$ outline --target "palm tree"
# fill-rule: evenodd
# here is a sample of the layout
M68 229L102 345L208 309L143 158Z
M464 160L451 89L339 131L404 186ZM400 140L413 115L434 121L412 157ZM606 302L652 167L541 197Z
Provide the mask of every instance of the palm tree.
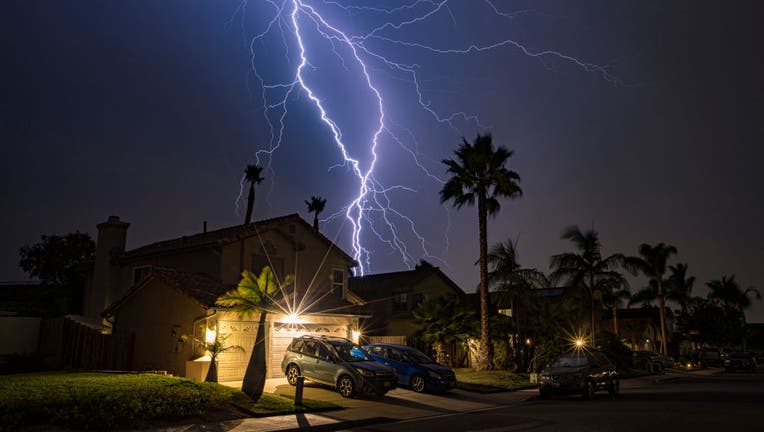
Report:
M324 210L326 203L326 199L319 196L312 196L310 201L305 201L309 213L314 213L314 219L313 226L316 231L320 230L319 229L318 224L318 215Z
M447 364L446 347L451 343L466 339L469 333L469 324L471 320L469 314L453 301L443 297L439 297L426 300L419 304L412 312L415 318L415 323L421 327L421 333L424 340L432 345L436 353L436 361L441 364Z
M656 297L659 304L659 308L661 339L661 353L667 355L667 346L665 316L664 281L663 277L667 268L667 262L670 257L678 252L676 247L662 243L651 245L642 243L639 248L639 253L640 257L630 257L627 261L626 265L632 270L641 272L650 278L650 284L654 284Z
M618 274L608 278L601 279L597 284L597 288L602 294L602 301L603 305L611 309L612 312L614 335L619 336L617 310L623 300L629 301L632 297L630 291L628 281L622 275Z
M594 229L583 231L577 226L569 226L562 232L561 239L570 240L577 251L558 254L551 257L550 268L554 269L550 277L554 283L564 280L566 284L572 287L584 288L587 292L590 304L591 326L591 336L592 346L596 346L596 322L595 318L596 304L596 296L601 294L601 289L606 288L624 277L616 270L624 264L625 259L623 255L618 253L603 258L601 252L602 246L597 233Z
M205 379L206 382L218 382L217 365L217 357L221 354L231 351L245 351L240 345L233 345L229 346L225 345L226 340L230 335L219 335L216 331L214 341L208 342L207 340L196 338L196 342L199 343L202 348L210 354L210 366Z
M509 239L506 243L500 242L493 246L488 255L488 264L493 268L488 274L489 286L506 295L510 301L512 312L512 322L508 324L514 324L514 332L509 325L503 325L509 331L502 337L512 334L515 349L516 361L520 362L520 357L518 347L523 346L518 342L526 340L526 326L520 324L528 321L522 317L527 315L529 309L532 305L532 288L537 287L549 287L549 282L545 274L535 269L522 268L517 261L518 257L516 243ZM501 320L494 320L493 324L501 323Z
M267 313L274 303L273 296L279 289L278 283L275 276L269 267L265 266L258 277L246 269L242 273L242 278L236 289L230 291L222 295L216 302L220 306L229 308L243 317L251 317L254 313L259 312L259 321L254 346L243 378L242 391L255 401L259 400L263 392L267 372L265 352L265 326ZM288 276L283 283L287 284L291 283L292 278Z
M666 293L666 298L677 303L680 307L682 319L686 319L688 312L688 308L693 298L691 294L696 278L693 276L687 277L688 264L680 263L669 267L671 274L667 280Z
M708 295L708 299L719 302L734 310L739 314L743 328L746 326L745 310L749 308L752 304L751 295L758 300L762 299L759 291L752 287L743 290L735 279L734 274L729 277L724 276L719 280L708 281L706 285L712 290ZM745 332L743 332L743 350L745 350L746 341L745 338Z
M480 311L481 335L478 365L477 370L492 369L492 346L490 338L487 256L487 215L497 215L500 209L499 197L516 198L522 195L522 191L518 184L520 178L517 173L504 167L513 152L501 146L494 148L491 134L483 135L479 134L471 144L465 138L455 153L456 159L445 159L441 161L448 167L447 172L452 175L446 183L440 193L441 204L451 200L457 209L465 205L474 206L477 199L479 226L480 270Z
M249 224L251 221L255 196L255 185L261 183L264 179L261 175L263 167L259 165L248 165L245 170L245 179L250 185L248 196L247 209L245 220L245 224Z

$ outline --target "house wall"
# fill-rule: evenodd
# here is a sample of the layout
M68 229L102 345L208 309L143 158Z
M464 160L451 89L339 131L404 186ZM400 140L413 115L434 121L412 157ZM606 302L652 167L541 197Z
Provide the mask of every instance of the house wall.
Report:
M258 274L261 268L253 269L253 257L257 255L262 257L270 256L274 263L274 267L283 267L283 274L294 275L299 297L307 295L309 299L315 299L332 288L332 277L333 269L342 270L344 275L343 286L347 287L347 270L350 264L342 254L317 237L312 233L306 232L307 229L313 229L300 224L289 224L245 239L241 241L223 246L220 261L220 276L223 283L234 285L238 283L241 277L241 266L243 260L243 268ZM341 291L335 294L342 297Z
M219 252L213 248L207 248L195 250L181 251L171 254L151 256L143 258L132 260L122 266L119 280L120 290L119 299L133 286L133 269L144 266L158 266L167 267L190 273L203 273L215 277L219 274L220 268L220 261Z
M166 370L173 375L185 376L185 362L193 357L193 322L207 314L206 310L176 289L168 286L156 280L150 280L148 284L126 300L114 313L114 333L128 335L132 333L135 337L133 364L134 370Z

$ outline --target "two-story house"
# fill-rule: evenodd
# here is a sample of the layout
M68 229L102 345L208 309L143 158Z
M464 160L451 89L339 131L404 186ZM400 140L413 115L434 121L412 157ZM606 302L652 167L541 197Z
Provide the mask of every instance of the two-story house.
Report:
M166 240L125 251L128 224L114 217L99 225L95 265L85 298L85 315L92 317L102 317L111 325L113 334L133 335L134 341L132 368L136 370L158 369L177 375L203 378L203 353L195 339L212 339L216 334L227 336L227 345L240 345L244 351L223 354L218 359L219 381L238 381L242 378L255 341L259 313L245 318L215 305L216 298L237 286L243 269L258 274L264 266L269 265L281 281L289 274L294 278L293 285L280 288L274 297L274 307L267 312L266 347L268 378L281 377L280 363L284 350L293 337L299 334L323 334L358 339L359 318L367 316L360 307L362 300L348 291L348 271L357 264L353 259L296 214L285 216Z

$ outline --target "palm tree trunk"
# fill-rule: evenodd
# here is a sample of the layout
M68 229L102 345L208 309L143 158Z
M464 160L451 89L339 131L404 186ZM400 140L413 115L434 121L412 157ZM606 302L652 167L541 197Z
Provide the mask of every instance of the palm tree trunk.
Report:
M316 231L320 230L319 229L318 222L318 212L314 212L314 217L313 226Z
M617 337L618 335L618 331L617 312L617 306L613 306L613 315L614 333Z
M665 314L665 304L663 292L661 276L656 278L657 284L657 294L659 305L660 324L661 340L661 354L667 355L667 341L666 337Z
M591 320L591 346L596 349L596 335L595 312L594 286L593 278L590 274L589 294L590 296Z
M249 224L251 221L255 196L254 183L250 181L250 187L249 191L248 196L247 210L245 218L245 224Z
M214 357L211 357L210 366L207 374L205 380L207 382L212 382L217 383L218 381L217 365L216 362L217 361L216 356L212 356Z
M244 376L241 390L256 402L258 401L263 392L267 371L265 351L265 331L266 317L267 313L261 309L256 337L252 352Z
M480 300L481 332L480 351L477 370L492 370L493 351L490 336L489 309L489 297L487 281L487 213L485 192L479 194L478 202L479 222L480 262Z

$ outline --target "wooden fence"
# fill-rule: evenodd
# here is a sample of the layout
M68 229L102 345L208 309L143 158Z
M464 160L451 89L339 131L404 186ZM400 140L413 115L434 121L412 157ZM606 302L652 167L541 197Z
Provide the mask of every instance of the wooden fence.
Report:
M407 340L406 336L368 336L369 344L378 343L391 344L406 345Z
M39 353L43 366L47 369L121 370L131 370L134 346L134 336L104 334L97 330L67 318L43 319L40 329Z

